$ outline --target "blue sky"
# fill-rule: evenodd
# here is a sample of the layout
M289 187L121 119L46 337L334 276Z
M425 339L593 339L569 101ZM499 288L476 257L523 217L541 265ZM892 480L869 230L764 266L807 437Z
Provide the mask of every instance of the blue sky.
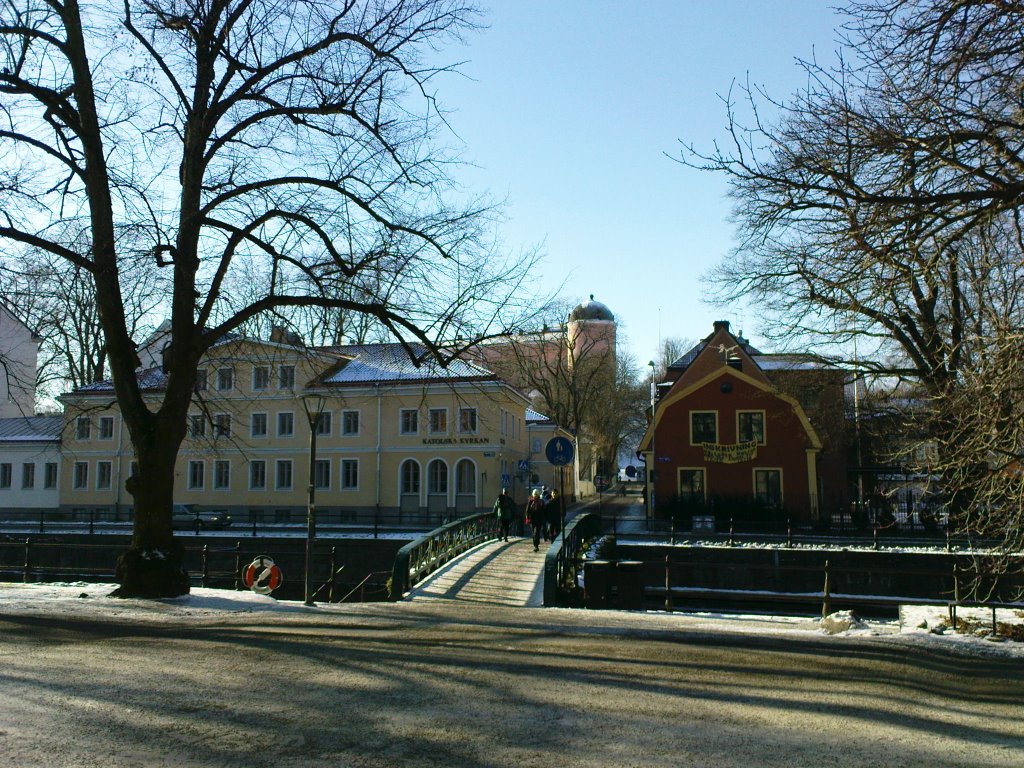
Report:
M728 319L757 345L760 336L756 309L714 307L705 303L700 275L727 255L733 241L725 179L673 163L680 138L704 148L725 137L725 111L720 99L735 78L761 84L775 97L785 98L804 83L795 58L832 59L839 17L826 2L807 0L721 0L714 2L654 0L495 0L486 9L487 28L471 36L466 46L444 50L446 60L465 59L461 77L448 77L438 84L441 101L448 108L465 160L475 165L456 176L467 186L509 200L501 235L507 247L518 249L540 244L545 255L538 279L575 301L593 294L616 314L626 346L642 364L656 355L660 337L695 338L708 334L715 319Z

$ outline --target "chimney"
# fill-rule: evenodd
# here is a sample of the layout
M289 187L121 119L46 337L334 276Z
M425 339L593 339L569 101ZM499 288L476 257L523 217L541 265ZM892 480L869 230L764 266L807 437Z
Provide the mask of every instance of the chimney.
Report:
M730 322L723 320L713 322L714 333L717 333L724 330L724 331L729 332L730 328Z

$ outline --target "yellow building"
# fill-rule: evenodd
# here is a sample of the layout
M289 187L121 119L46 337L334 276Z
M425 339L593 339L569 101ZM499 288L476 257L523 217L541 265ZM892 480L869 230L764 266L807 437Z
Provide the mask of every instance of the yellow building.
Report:
M490 507L504 485L519 503L526 501L528 479L519 467L531 458L526 423L527 398L483 367L458 360L443 368L427 359L417 368L399 344L310 348L287 342L235 338L216 344L201 363L187 437L179 453L173 502L229 512L236 523L304 520L309 477L310 421L306 406L322 395L323 411L317 426L316 457L313 473L319 519L328 522L430 523ZM61 510L126 520L133 500L123 488L135 458L110 383L99 383L63 395L66 423L60 493ZM161 398L165 378L159 367L139 371L141 381L156 403Z

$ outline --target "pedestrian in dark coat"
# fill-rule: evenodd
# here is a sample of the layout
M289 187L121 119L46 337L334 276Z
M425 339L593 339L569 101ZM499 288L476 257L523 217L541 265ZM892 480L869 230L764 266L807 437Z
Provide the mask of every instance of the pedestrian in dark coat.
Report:
M532 526L533 542L535 551L539 550L540 539L545 529L547 523L545 509L545 505L541 497L540 489L534 489L527 503L525 511L526 519L527 523Z
M552 490L550 499L546 506L546 513L548 528L548 536L552 541L559 535L561 528L561 500L556 490Z
M507 542L509 535L511 525L515 516L515 506L514 502L508 494L507 489L503 488L500 494L496 499L493 510L498 519L499 525L499 538Z

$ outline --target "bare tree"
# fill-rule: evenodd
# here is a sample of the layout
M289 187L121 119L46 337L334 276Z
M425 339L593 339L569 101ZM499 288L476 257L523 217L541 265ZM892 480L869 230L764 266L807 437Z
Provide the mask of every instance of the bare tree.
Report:
M361 1L153 0L120 6L52 0L9 0L0 9L0 142L5 158L0 177L0 236L8 247L41 250L78 268L92 279L114 389L138 460L138 473L127 482L136 510L132 548L118 561L119 595L164 596L189 591L179 546L172 537L170 511L175 459L184 434L199 359L212 344L268 313L311 307L367 314L412 352L414 340L442 361L482 338L507 331L517 319L509 295L519 295L529 263L500 257L491 245L487 204L459 199L446 173L453 159L436 140L447 124L434 99L434 78L447 69L432 63L439 47L474 27L478 14L458 0ZM151 256L169 277L170 341L163 400L150 407L140 389L122 282L127 257L120 235L126 229L147 231L153 243ZM87 233L86 244L63 235L73 228Z
M992 349L1006 349L1009 333L1024 321L1021 300L1024 248L1020 217L1024 194L1024 115L1019 106L1024 65L1024 4L981 0L850 2L838 64L826 67L814 61L801 61L809 85L783 104L748 85L735 89L749 107L744 114L731 93L726 99L733 143L705 154L686 148L683 161L728 175L742 237L736 252L711 275L724 299L748 298L765 308L774 338L832 343L839 357L850 355L853 339L859 345L858 368L912 379L933 416L929 439L951 447L969 422L962 397L980 371L986 370ZM945 464L944 477L957 509L987 514L975 491L990 475L990 458L977 454ZM770 121L760 119L765 105L778 114Z
M5 259L0 277L0 295L40 339L40 353L34 388L43 400L51 399L65 390L104 380L106 376L106 345L96 301L94 281L89 273L62 259L43 252L33 252L19 259ZM135 337L144 332L146 322L162 302L164 295L159 285L155 266L149 261L139 260L133 264L125 263L121 280L129 332Z

